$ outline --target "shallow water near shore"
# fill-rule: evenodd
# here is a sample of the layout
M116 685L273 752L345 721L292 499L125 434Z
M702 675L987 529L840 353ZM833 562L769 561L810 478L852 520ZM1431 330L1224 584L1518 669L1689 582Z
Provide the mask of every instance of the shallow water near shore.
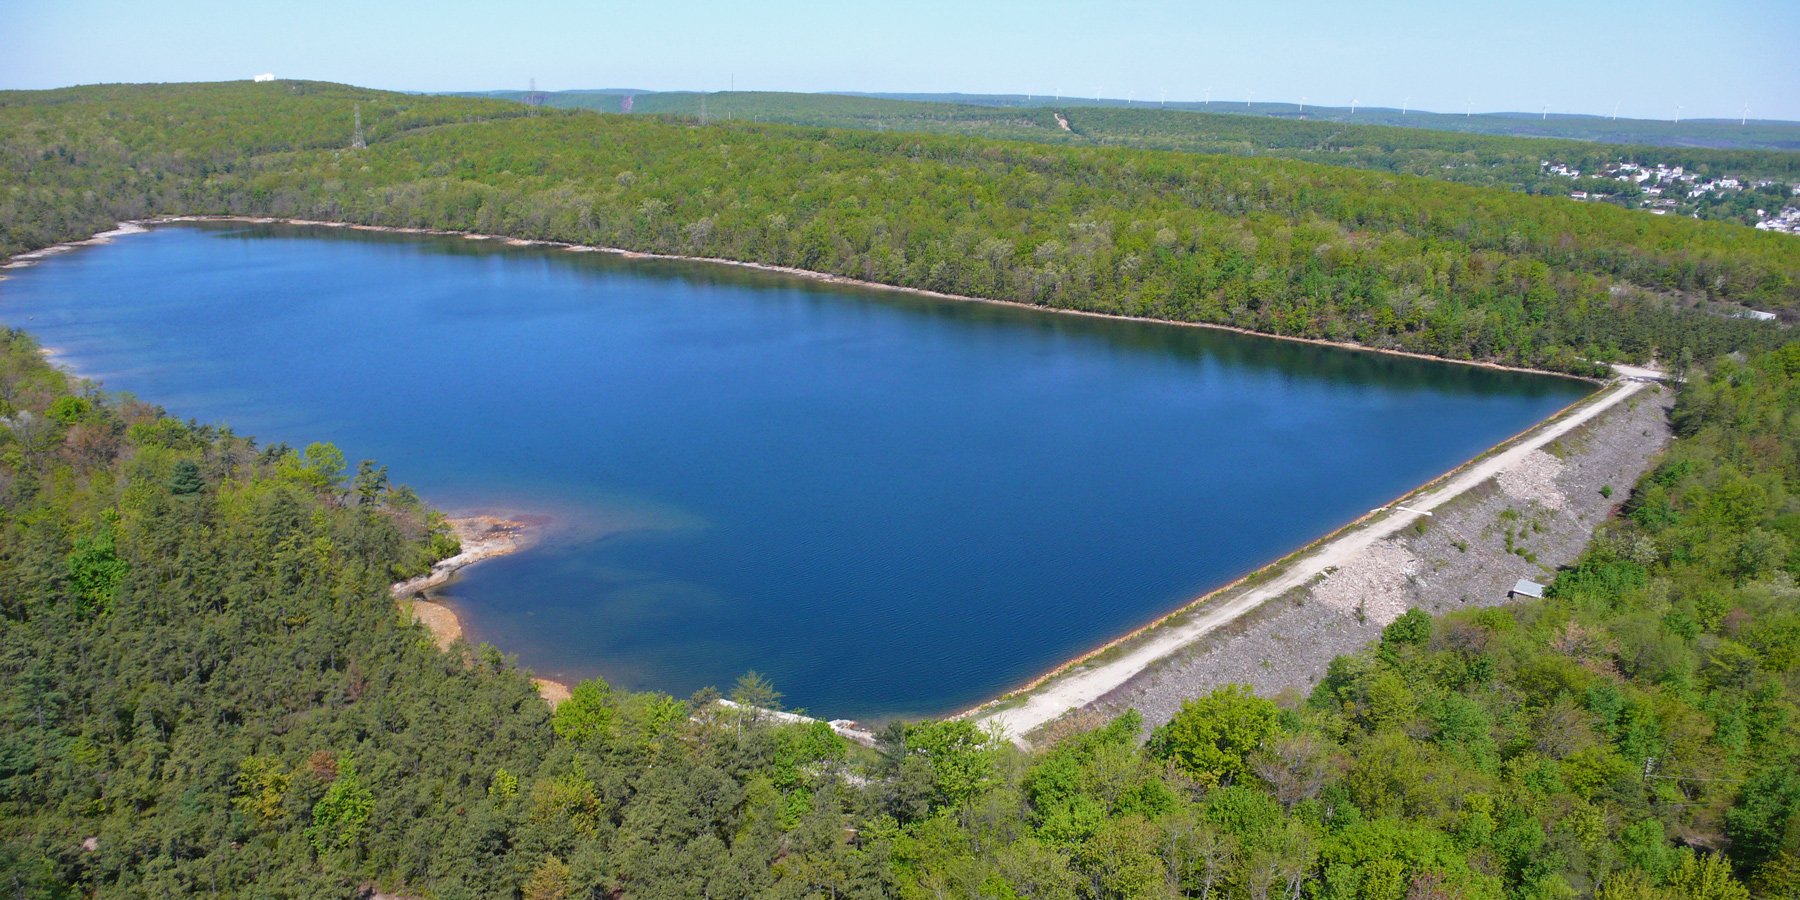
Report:
M616 685L682 694L756 669L815 714L867 718L947 712L993 695L1289 551L1477 454L1592 390L1581 382L1180 327L929 298L722 266L466 240L275 225L174 225L48 258L0 282L0 322L34 331L69 367L173 411L275 442L335 441L350 459L376 458L442 508L538 513L554 519L534 548L468 569L448 592L468 634L513 654L539 675L569 681L600 674Z

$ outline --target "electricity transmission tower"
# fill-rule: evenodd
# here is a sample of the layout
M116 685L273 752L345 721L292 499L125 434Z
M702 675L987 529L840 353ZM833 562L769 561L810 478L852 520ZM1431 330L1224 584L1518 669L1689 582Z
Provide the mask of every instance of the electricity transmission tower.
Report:
M366 148L366 144L360 117L360 104L356 104L355 109L355 121L352 144L352 149L362 149Z

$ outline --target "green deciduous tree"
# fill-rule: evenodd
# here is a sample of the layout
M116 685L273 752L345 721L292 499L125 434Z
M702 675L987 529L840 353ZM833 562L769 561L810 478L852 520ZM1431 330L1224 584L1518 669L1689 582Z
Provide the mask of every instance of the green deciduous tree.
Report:
M312 823L306 830L306 836L318 851L354 849L362 839L375 805L375 799L371 791L364 787L357 775L353 758L346 755L338 765L336 775L312 809Z
M1244 757L1259 748L1277 728L1278 711L1272 702L1257 697L1242 685L1228 685L1215 690L1206 697L1185 701L1173 720L1156 731L1150 741L1149 748L1161 758L1171 760L1204 785L1227 785L1240 782L1249 771Z
M70 582L76 593L90 609L104 611L129 571L129 564L118 556L113 530L110 524L103 524L93 535L75 540L73 551L66 557Z
M579 746L602 743L611 737L615 715L611 687L601 677L580 681L570 692L569 698L558 704L552 718L553 728L557 737Z
M994 740L967 721L953 720L921 723L907 726L905 732L907 754L924 760L929 770L933 805L939 807L955 807L967 801L980 791L993 783L997 748Z

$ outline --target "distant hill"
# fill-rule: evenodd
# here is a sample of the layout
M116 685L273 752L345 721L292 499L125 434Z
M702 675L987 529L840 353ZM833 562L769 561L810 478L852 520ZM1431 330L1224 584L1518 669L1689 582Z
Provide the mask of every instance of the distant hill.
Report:
M1099 312L1212 323L1426 353L1585 373L1595 360L1689 347L1701 359L1777 332L1719 316L1686 314L1686 307L1800 314L1800 240L1732 225L1570 201L1567 177L1539 170L1548 147L1605 157L1621 150L1603 145L1174 111L1084 107L1008 108L807 94L650 94L634 97L635 115L531 107L495 97L431 97L309 82L205 85L94 86L47 92L0 92L0 183L17 187L0 206L0 248L28 249L154 213L276 215L483 232L788 266L907 287ZM1795 166L1800 154L1661 148L1723 165ZM543 106L616 104L620 96L589 92L534 95ZM366 147L350 147L359 111Z
M1554 113L1508 112L1462 115L1366 106L1355 108L1309 106L1292 102L1239 103L1222 98L1205 103L1086 98L1009 95L845 93L846 96L1003 107L1090 106L1176 110L1373 125L1385 125L1485 135L1550 138L1608 143L1702 148L1800 151L1800 122L1769 120L1695 119L1679 122Z
M1148 116L1174 115L1180 124L1134 125L1125 130L1204 138L1208 133L1254 135L1253 143L1277 149L1346 133L1325 126L1380 127L1475 136L1522 138L1560 142L1543 150L1563 154L1588 152L1562 144L1605 144L1627 147L1641 155L1644 147L1687 150L1759 150L1785 154L1800 153L1800 122L1752 120L1746 124L1714 119L1674 122L1575 115L1500 113L1464 116L1374 107L1305 107L1292 103L1146 103L1127 100L954 94L816 94L769 92L658 92L608 89L540 93L538 101L547 106L619 112L622 96L632 96L634 113L699 115L703 96L710 115L797 124L889 130L906 127L938 133L979 133L986 137L1025 139L1044 137L1031 129L1056 128L1052 110L1111 110ZM1485 145L1387 134L1383 143L1448 148L1480 147ZM527 101L527 91L496 91L462 95ZM1756 167L1760 173L1783 173L1791 166ZM1708 158L1659 155L1707 164ZM1177 116L1183 113L1204 117L1197 120ZM1096 139L1116 136L1087 132ZM1292 123L1291 131L1275 123Z
M1502 115L1461 117L1361 108L1356 111L1310 108L1302 115L1293 104L1259 104L1246 116L1236 104L1147 106L1142 103L973 95L888 96L762 92L632 92L631 91L493 92L479 96L612 113L645 114L685 116L719 122L744 121L879 131L960 135L1071 146L1107 146L1241 156L1276 156L1351 168L1400 173L1535 194L1572 196L1675 215L1757 225L1791 204L1790 187L1800 181L1800 151L1772 149L1733 149L1658 143L1607 143L1570 137L1493 134L1447 127L1510 127L1520 132L1553 126L1566 131L1608 122L1624 134L1676 127L1671 123L1620 121L1574 116L1527 119ZM1619 164L1683 169L1683 179L1664 183L1620 182ZM1736 178L1740 187L1695 193L1696 179ZM1768 129L1800 134L1800 125L1773 122ZM1724 125L1697 123L1691 133Z
M625 88L603 88L601 89L582 89L553 92L536 92L537 95L546 97L575 98L584 96L607 97L635 96L656 93L648 90ZM511 100L521 102L527 101L535 92L512 90L493 90L477 92L450 92L439 95L446 96ZM557 105L571 106L576 105L565 101Z
M1769 150L1800 153L1800 122L1765 120L1693 119L1680 122L1555 113L1505 112L1462 115L1369 106L1350 108L1305 105L1291 102L1242 103L1221 99L1206 103L1025 95L868 93L846 92L811 94L775 92L718 92L704 95L716 102L725 98L754 98L761 104L774 97L814 99L790 101L790 106L858 115L882 115L880 105L831 105L824 97L992 109L1107 108L1204 113L1298 121L1396 127L1492 136L1538 138L1612 144L1689 148ZM617 97L634 97L633 112L670 112L701 93L663 92L622 88L541 92L545 105L619 111ZM526 91L487 91L452 95L526 101Z

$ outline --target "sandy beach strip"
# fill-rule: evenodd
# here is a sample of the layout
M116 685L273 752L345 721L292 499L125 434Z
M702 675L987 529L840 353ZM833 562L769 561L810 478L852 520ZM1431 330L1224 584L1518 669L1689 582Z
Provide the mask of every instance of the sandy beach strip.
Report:
M532 545L536 538L533 524L490 515L475 515L448 520L461 545L461 552L435 564L427 574L392 585L391 593L412 618L430 632L439 649L447 651L465 635L460 619L448 606L430 599L430 592L449 582L463 569L480 562L517 552ZM538 692L552 708L570 696L570 687L558 681L534 677L532 681Z
M120 223L113 229L95 234L87 239L64 242L17 254L9 258L0 268L22 268L30 266L43 259L81 247L108 244L115 238L133 234L144 233L149 230L146 223L137 221L126 221Z
M461 569L485 560L513 553L530 546L534 538L529 524L489 515L478 515L448 520L461 545L461 552L434 564L429 573L392 585L395 597L409 597L425 593L446 583Z

